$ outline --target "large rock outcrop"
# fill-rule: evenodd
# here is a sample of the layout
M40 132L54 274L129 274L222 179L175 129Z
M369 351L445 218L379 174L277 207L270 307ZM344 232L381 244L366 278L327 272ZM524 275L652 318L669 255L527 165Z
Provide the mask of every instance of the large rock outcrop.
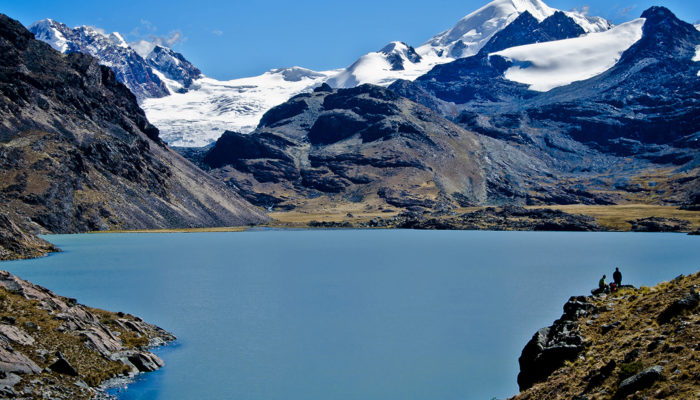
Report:
M616 292L586 297L573 297L566 303L563 316L550 327L540 330L524 348L520 360L521 371L518 377L521 393L510 400L542 399L569 400L662 398L667 399L689 399L697 396L700 362L696 355L698 348L697 339L700 335L700 312L697 290L700 285L700 271L690 276L684 276L650 287L637 288L626 286Z
M0 373L0 396L7 397L91 399L101 391L98 387L102 382L115 377L129 377L142 372L154 371L164 365L162 360L147 350L152 347L164 344L175 339L171 334L134 316L95 309L78 304L76 300L59 296L47 289L27 282L5 271L0 271Z
M595 306L584 296L570 298L564 306L564 314L549 327L541 328L525 346L519 359L520 371L518 378L518 384L521 391L526 390L536 383L546 380L552 372L563 366L565 361L570 361L576 358L585 347L585 341L579 331L577 321L580 317L584 317L597 311Z

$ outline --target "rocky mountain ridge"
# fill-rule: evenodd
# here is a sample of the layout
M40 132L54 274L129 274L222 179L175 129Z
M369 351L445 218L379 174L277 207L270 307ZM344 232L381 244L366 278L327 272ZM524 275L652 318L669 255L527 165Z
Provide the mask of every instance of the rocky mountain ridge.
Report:
M314 93L298 95L264 115L257 130L248 136L228 131L199 161L217 177L242 190L251 201L267 207L312 209L324 203L364 203L368 209L445 210L467 206L513 204L529 205L576 204L609 204L638 201L687 206L697 200L698 156L693 147L694 95L697 68L691 58L700 33L665 9L651 8L637 23L642 37L624 53L614 67L603 75L542 93L502 77L511 62L493 53L505 46L554 43L560 40L579 40L580 27L564 13L556 13L540 22L526 11L484 45L485 52L434 68L429 74L412 82L396 82L387 90L366 84L353 89L317 88ZM643 132L661 131L654 122L657 117L666 119L665 137L647 138ZM573 117L578 106L597 118ZM461 99L467 109L455 114L454 100ZM392 94L391 90L422 104L433 112ZM548 111L547 104L564 107L565 111ZM570 119L568 124L549 122L551 118ZM649 103L649 96L667 104ZM641 86L639 76L653 86ZM653 190L648 190L647 179L652 181ZM636 151L621 151L623 145ZM674 39L680 46L667 45ZM625 119L633 112L636 120Z
M49 44L55 49L63 53L81 53L90 55L98 59L102 65L108 66L115 72L117 80L125 84L140 101L149 98L157 98L167 96L174 92L185 91L189 88L193 80L201 77L201 72L181 55L166 47L150 43L133 48L117 31L108 35L98 28L87 26L71 28L62 23L49 19L34 22L29 28L36 38Z
M30 27L37 36L63 52L82 51L102 59L104 64L114 68L118 78L134 91L151 121L160 129L166 142L176 146L195 147L209 145L227 130L248 133L255 129L264 113L299 93L309 92L324 81L336 88L350 88L367 83L386 86L398 79L412 80L428 72L435 66L476 54L492 37L522 14L527 13L540 22L556 14L566 15L576 25L581 33L606 31L612 25L602 18L586 16L576 11L560 11L546 5L540 0L495 0L462 18L450 29L435 36L417 48L400 41L391 42L379 50L364 55L348 67L327 71L313 71L298 67L275 69L259 76L222 81L206 77L181 55L161 45L145 41L127 44L118 33L107 35L92 27L79 27L71 29L60 23L49 20L40 21Z
M2 15L0 19L0 143L0 209L14 224L27 232L46 232L65 233L109 229L244 225L267 220L266 216L219 182L210 177L167 147L159 138L159 131L148 122L132 93L117 80L111 69L100 65L93 57L79 53L61 54L37 39L18 22Z

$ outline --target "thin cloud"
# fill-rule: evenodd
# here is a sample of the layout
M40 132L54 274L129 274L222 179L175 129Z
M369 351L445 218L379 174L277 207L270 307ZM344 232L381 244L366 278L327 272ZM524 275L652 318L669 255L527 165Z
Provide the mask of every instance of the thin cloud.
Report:
M106 31L104 29L96 27L97 26L87 26L90 28L99 33L104 34L102 35L106 34Z
M221 30L213 30L211 33L217 36L222 36L224 32Z
M638 6L636 5L632 5L627 7L626 7L619 10L616 16L619 18L625 17Z
M574 8L572 11L585 16L586 15L588 15L590 10L590 6L586 5L583 6L579 8Z
M180 30L173 30L167 35L160 35L156 34L158 29L155 25L148 20L141 19L140 24L131 31L129 35L134 41L136 43L144 40L153 44L162 46L171 47L183 42L187 39Z

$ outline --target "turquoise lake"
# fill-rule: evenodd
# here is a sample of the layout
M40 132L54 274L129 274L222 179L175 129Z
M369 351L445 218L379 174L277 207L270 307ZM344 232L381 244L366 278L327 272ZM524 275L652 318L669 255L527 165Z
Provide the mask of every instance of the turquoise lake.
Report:
M112 391L121 399L189 399L304 400L310 399L361 400L456 400L504 398L517 393L518 356L534 332L561 316L563 303L572 295L588 294L603 274L611 275L617 265L623 273L623 284L650 285L700 270L700 238L676 234L433 231L392 230L256 230L239 233L115 234L53 235L45 237L65 251L41 259L0 263L0 267L86 305L135 314L177 335L178 342L155 351L167 362L162 370L141 376L125 390Z

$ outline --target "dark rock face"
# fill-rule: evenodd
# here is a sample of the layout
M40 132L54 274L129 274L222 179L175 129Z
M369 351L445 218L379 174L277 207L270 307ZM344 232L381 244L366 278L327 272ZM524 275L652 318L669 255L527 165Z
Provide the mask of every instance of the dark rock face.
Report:
M436 198L443 197L448 201L445 188L460 188L449 192L458 192L477 203L484 195L484 178L477 165L482 162L479 143L474 135L464 131L430 111L383 88L371 85L363 85L355 88L334 90L322 87L312 93L295 96L286 103L272 109L263 117L257 130L249 135L225 133L203 159L214 175L246 193L247 198L267 207L287 207L304 198L316 200L320 196L334 196L340 201L356 202L368 200L378 205L402 204L407 207L418 206L432 207L440 203ZM449 166L449 173L441 173L438 164ZM417 193L411 188L426 186L425 192Z
M396 71L400 71L405 69L404 64L404 60L401 53L397 49L397 43L390 43L390 44L381 49L380 52L385 55L387 60L390 64L392 66L392 70ZM408 49L404 55L408 60L413 63L417 63L421 61L421 56L417 53L413 47L408 45L404 43L401 43Z
M351 111L345 110L339 110L335 111L330 111L319 116L309 132L308 136L310 143L317 145L331 144L348 138L352 136L362 129L367 127L366 121L358 115Z
M668 322L676 316L687 310L689 311L697 308L700 303L700 295L696 292L691 292L685 297L674 302L661 312L657 319L659 323L663 324Z
M563 365L565 361L574 359L586 347L583 338L578 332L577 318L595 312L594 308L584 296L570 298L564 306L565 314L551 326L540 329L526 345L519 359L520 371L518 378L518 384L521 391L528 389L534 384L546 380L550 374Z
M57 355L58 359L52 364L49 367L51 370L57 373L66 375L71 376L78 376L78 372L76 370L64 357L59 351L56 355Z
M688 232L691 228L690 221L673 218L651 217L640 219L629 221L632 225L632 230L638 232Z
M154 69L163 73L168 78L182 84L185 89L189 88L194 80L201 77L201 71L186 59L183 55L163 46L157 45L146 58L146 62Z
M63 55L33 37L20 23L2 15L0 19L0 117L0 209L28 231L74 232L112 228L143 228L233 225L264 221L265 217L236 194L168 149L158 137L158 130L149 123L129 89L118 81L111 69L101 66L92 56L76 53Z
M624 398L628 395L633 393L639 390L647 388L653 385L657 381L663 379L663 367L659 366L653 366L646 369L638 374L626 379L621 382L615 395L615 398Z
M479 52L483 56L508 48L528 44L578 37L586 32L572 19L562 12L558 11L541 22L537 21L527 10L502 30L495 34Z
M273 127L279 124L280 122L298 115L308 110L308 105L303 97L302 98L298 98L294 101L289 101L273 108L264 114L260 122L260 127ZM315 89L318 91L322 91L317 89L324 87L322 86Z
M134 352L132 355L128 356L128 360L137 368L139 372L151 372L155 371L164 366L164 363L159 357L152 353L142 352Z

